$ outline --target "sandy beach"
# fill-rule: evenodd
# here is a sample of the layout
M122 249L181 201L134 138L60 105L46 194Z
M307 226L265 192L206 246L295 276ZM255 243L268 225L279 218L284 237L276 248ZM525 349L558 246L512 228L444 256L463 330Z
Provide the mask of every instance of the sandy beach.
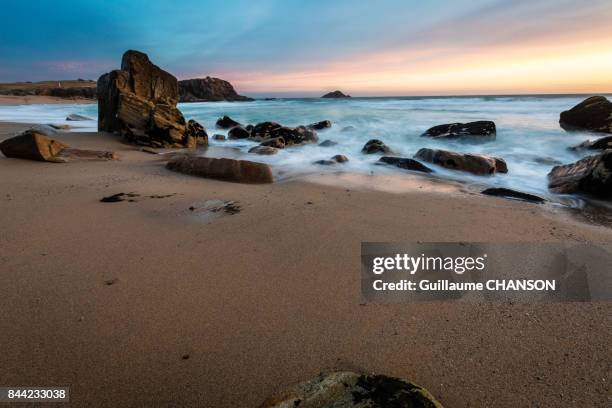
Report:
M508 304L504 303L429 303L394 305L363 304L360 299L360 242L369 241L612 242L612 228L581 222L564 210L456 191L432 191L426 187L397 193L294 180L268 185L243 185L193 177L166 171L163 158L121 143L114 134L63 132L56 138L74 147L117 151L122 160L109 162L45 163L0 157L2 193L0 197L0 260L2 267L0 338L0 385L71 385L71 406L121 407L256 407L271 393L329 369L351 369L378 372L408 379L429 389L445 407L609 407L612 322L609 303ZM138 194L132 202L100 203L100 198L121 192ZM28 126L2 122L0 141ZM224 209L223 202L232 202L231 210Z

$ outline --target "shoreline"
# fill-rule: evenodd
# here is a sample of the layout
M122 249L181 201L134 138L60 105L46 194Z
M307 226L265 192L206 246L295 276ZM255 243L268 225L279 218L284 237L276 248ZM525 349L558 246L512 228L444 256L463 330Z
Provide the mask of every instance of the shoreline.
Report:
M3 190L0 211L11 216L0 218L0 253L5 283L0 290L0 308L12 311L0 324L0 342L4 348L0 383L27 385L71 385L71 402L76 406L149 406L170 403L182 406L257 406L274 392L333 368L382 373L411 380L429 390L446 407L574 406L586 401L600 407L608 404L608 353L612 324L608 303L519 304L515 303L421 303L405 305L363 304L360 299L360 242L373 241L575 242L612 243L612 229L578 222L565 214L532 204L486 196L422 191L392 193L292 180L266 185L237 184L177 174L165 169L163 158L145 153L109 134L68 132L57 137L75 148L115 150L122 160L105 162L43 163L0 157ZM137 194L133 202L101 203L100 198L121 192ZM0 123L0 139L24 126Z

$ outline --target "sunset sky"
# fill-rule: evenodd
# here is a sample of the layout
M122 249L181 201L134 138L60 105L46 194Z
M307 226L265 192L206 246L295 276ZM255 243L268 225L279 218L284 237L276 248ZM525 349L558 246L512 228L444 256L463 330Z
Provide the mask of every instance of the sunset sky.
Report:
M121 54L127 49L137 49L147 53L154 62L181 79L211 75L230 80L241 94L257 96L317 96L326 91L340 89L355 96L469 94L545 93L595 93L612 92L612 0L535 0L493 1L489 0L423 1L392 0L366 1L351 0L163 1L10 1L3 2L3 22L0 26L0 82L81 78L96 79L100 74L119 67Z

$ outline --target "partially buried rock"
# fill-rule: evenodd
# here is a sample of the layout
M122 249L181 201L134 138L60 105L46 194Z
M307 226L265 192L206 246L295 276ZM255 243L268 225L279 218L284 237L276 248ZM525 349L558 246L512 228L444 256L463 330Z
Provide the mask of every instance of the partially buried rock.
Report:
M427 130L422 136L426 136L434 138L457 138L466 136L469 137L496 137L496 127L494 122L490 121L477 121L475 122L446 124L435 126Z
M319 142L319 146L324 147L331 147L337 145L338 143L329 139L324 141L320 143Z
M241 123L238 122L234 120L228 116L222 116L224 117L220 118L216 121L216 125L218 128L225 129L229 129L236 126L241 126Z
M596 132L612 133L612 103L606 98L602 96L594 96L588 98L571 109L561 113L559 122L561 127L567 131L578 130L586 130Z
M288 408L292 407L307 408L443 408L441 404L425 389L408 381L383 375L367 374L362 374L351 372L334 372L330 373L322 373L312 380L299 384L270 397L259 408Z
M574 163L554 167L548 175L549 183L549 189L554 192L567 194L574 193L585 193L608 198L612 195L612 150L607 150L602 153L586 157Z
M330 128L332 125L330 121L329 120L325 120L319 122L313 123L307 126L308 127L317 130L321 130L326 128Z
M480 193L487 195L521 200L536 203L542 203L546 201L544 198L534 195L510 189L506 188L487 188Z
M599 150L612 149L612 136L607 136L592 141L588 140L578 145L571 147L570 150L576 150L576 151L585 149L588 150Z
M240 126L236 126L232 128L231 128L228 134L229 139L244 139L249 138L250 134L244 127Z
M430 173L434 171L416 160L408 158L396 157L385 156L379 159L379 163L380 162L398 167L403 169L422 172Z
M66 117L67 122L68 121L83 121L94 120L90 118L82 115L76 114L71 114Z
M278 153L278 149L274 147L268 146L264 146L258 145L260 146L255 146L251 148L248 152L262 155L272 155Z
M495 173L507 173L508 171L506 163L503 159L491 156L455 152L424 148L418 151L415 156L416 158L451 169L464 171L479 175L491 175Z
M238 160L223 158L213 158L182 155L177 155L168 162L166 167L171 170L187 174L216 179L244 183L273 183L273 178L271 168L266 164L243 160Z
M390 153L391 149L380 140L376 139L372 139L367 142L362 149L362 152L367 154L380 153Z
M57 157L60 152L68 147L66 144L49 138L35 129L30 129L17 136L4 140L0 145L0 150L6 157L40 161L61 162Z

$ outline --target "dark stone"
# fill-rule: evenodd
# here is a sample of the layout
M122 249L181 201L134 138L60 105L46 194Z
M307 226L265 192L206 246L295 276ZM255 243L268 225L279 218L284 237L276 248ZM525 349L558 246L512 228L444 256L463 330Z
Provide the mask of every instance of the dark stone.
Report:
M490 121L477 121L475 122L446 124L435 126L427 130L422 136L425 136L435 138L456 138L465 136L472 137L496 137L496 127L494 122Z
M253 128L251 132L251 136L255 138L260 138L261 140L266 139L277 137L272 135L272 132L282 127L279 123L266 121L268 122L263 122L256 124Z
M355 130L357 129L353 126L346 126L341 129L341 132L350 132Z
M342 155L336 155L332 157L332 160L337 161L335 162L341 163L348 162L349 160L346 156Z
M285 148L286 144L285 139L282 137L275 137L277 138L266 139L262 141L261 141L260 145L262 146L266 146L273 147L278 149L282 149Z
M497 172L502 173L507 173L508 169L504 160L500 158L490 156L464 153L460 153L442 150L422 148L416 153L415 157L425 161L439 165L446 168L468 172L479 175L491 175Z
M114 203L129 200L130 198L134 198L139 196L139 194L131 193L118 193L110 196L104 197L99 201L101 202L110 203Z
M326 147L331 147L337 145L338 143L328 139L318 144L320 145L317 146Z
M227 81L217 78L208 77L201 78L182 80L178 82L180 99L180 102L224 101L253 101L253 99L244 96L238 95L232 85Z
M308 127L317 130L321 130L326 128L330 128L332 125L332 124L329 120L325 120L319 122L313 123L307 126Z
M208 135L205 128L201 124L194 120L189 120L187 123L187 136L193 139L187 144L192 146L194 142L197 145L208 145Z
M170 170L202 177L242 183L273 183L273 178L270 166L266 164L243 160L238 160L223 158L214 158L183 155L178 155L170 159L166 166Z
M578 145L571 147L570 150L581 150L585 149L590 150L599 150L612 149L612 136L608 136L593 140L595 141L588 140Z
M228 116L222 116L224 117L218 119L216 122L216 127L219 128L224 129L228 129L232 128L236 126L242 126L240 123L234 120Z
M286 146L317 142L318 138L317 132L313 129L303 126L299 126L295 128L286 127L274 122L264 122L256 125L251 132L250 140L261 141L282 137Z
M317 132L313 129L307 127L301 126L297 126L299 127L294 128L289 137L285 137L285 141L289 144L294 144L294 145L310 143L315 143L318 141L318 137Z
M278 149L274 147L258 145L253 147L247 152L252 153L253 153L261 155L272 155L278 153Z
M82 115L76 114L70 114L66 117L66 121L83 121L94 120L90 118Z
M391 153L391 149L380 140L376 139L371 139L366 143L362 149L362 152L367 154L380 153Z
M549 183L549 189L556 193L568 194L575 193L585 193L608 198L612 195L612 150L607 150L599 154L586 157L574 163L560 166L555 166L548 175Z
M332 165L336 164L336 161L332 160L318 160L314 162L314 164L325 165Z
M226 136L221 134L214 134L213 137L214 140L220 141L224 141L226 140Z
M240 126L234 126L236 127L231 128L228 134L229 139L246 139L250 137L250 134L244 127Z
M379 163L380 162L398 167L403 169L422 172L429 173L433 172L433 170L417 161L413 159L408 158L396 157L385 156L379 159Z
M612 133L612 103L606 98L602 96L595 96L588 98L571 109L560 114L560 126L567 131L580 130L586 130L594 132Z
M546 201L544 198L534 195L506 188L487 188L480 193L486 195L502 197L507 198L517 199L530 202L537 203L542 203Z
M323 98L350 98L350 95L347 95L338 90L324 94L322 97Z

